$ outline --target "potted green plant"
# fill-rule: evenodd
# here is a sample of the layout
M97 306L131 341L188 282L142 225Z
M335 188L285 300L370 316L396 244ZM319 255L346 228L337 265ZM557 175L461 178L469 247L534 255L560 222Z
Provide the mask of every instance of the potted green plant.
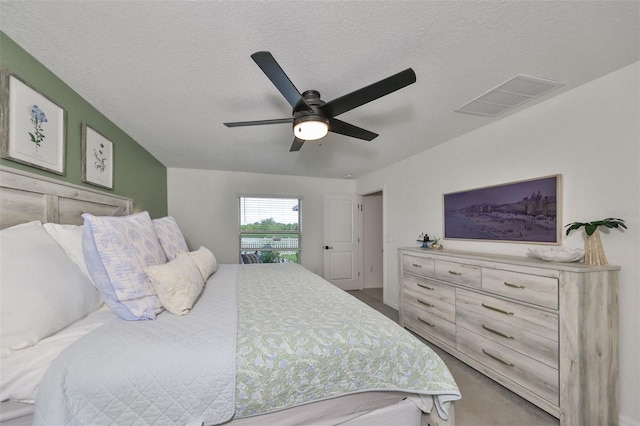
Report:
M567 236L571 231L584 227L586 232L585 253L585 264L590 265L607 265L608 263L601 240L599 229L599 227L603 226L607 228L622 228L627 229L627 227L624 223L624 220L616 218L608 218L590 222L575 222L565 225Z
M431 246L432 249L437 250L442 250L442 246L439 242L440 239L434 236L433 243Z

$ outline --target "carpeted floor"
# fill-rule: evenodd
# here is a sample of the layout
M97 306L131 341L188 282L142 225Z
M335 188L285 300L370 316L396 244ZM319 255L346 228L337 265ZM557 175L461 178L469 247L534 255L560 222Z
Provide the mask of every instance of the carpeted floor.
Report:
M456 426L559 426L559 420L542 410L438 348L422 339L421 340L440 355L451 371L462 393L462 400L456 402ZM382 288L348 292L395 321L398 322L398 311L382 303Z

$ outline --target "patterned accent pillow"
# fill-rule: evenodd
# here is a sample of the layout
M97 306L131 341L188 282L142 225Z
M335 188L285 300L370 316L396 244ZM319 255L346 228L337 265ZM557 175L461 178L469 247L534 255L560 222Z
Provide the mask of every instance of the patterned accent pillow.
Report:
M153 219L153 223L161 245L166 255L168 260L174 259L178 253L188 252L189 250L184 237L174 218L170 216L157 219Z
M204 280L198 267L193 260L187 256L179 256L165 264L146 267L144 270L151 280L152 285L155 290L162 305L170 312L176 315L187 315L204 287Z
M200 271L205 282L212 274L216 272L218 267L217 261L214 255L210 250L205 247L201 246L198 250L192 252L180 253L177 256L177 258L183 257L187 257L191 259L198 267Z
M148 266L166 263L166 256L160 244L148 211L135 214L121 217L101 216L94 216L88 213L83 214L84 221L83 250L86 264L91 277L101 292L106 303L117 315L126 320L154 319L163 308L144 270Z

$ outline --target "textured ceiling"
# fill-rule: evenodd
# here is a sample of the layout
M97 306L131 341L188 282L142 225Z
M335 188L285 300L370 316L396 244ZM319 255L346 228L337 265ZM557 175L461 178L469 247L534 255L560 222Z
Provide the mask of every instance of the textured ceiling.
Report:
M514 111L518 111L640 60L640 2L636 1L304 1L0 1L0 29L20 45L168 167L228 170L324 177L361 176L497 120L453 112L456 108L519 73L559 81L566 86ZM418 83L341 115L340 119L380 134L377 139L367 142L331 133L319 143L308 142L297 154L288 152L293 138L289 124L227 129L222 122L290 117L291 108L249 56L260 49L270 51L299 90L317 89L326 102L412 66Z

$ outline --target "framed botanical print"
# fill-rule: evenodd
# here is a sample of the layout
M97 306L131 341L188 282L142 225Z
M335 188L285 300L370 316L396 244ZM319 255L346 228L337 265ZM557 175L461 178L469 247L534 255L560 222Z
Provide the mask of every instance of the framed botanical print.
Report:
M82 125L82 166L83 182L109 189L113 189L114 153L114 147L112 142L95 130L84 123Z
M61 175L65 175L66 123L66 111L47 97L4 68L0 73L0 90L2 94L2 108L0 112L0 122L2 141L2 157L20 163Z

